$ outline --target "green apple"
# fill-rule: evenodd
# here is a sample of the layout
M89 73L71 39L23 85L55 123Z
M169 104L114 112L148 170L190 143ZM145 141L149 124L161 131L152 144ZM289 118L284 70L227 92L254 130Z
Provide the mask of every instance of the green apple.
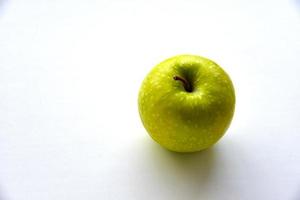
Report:
M233 85L231 80L227 73L219 66L215 62L203 57L192 55L179 55L170 58L162 62L153 68L144 80L140 89L138 100L139 113L144 126L151 137L162 146L170 150L178 152L193 152L205 149L213 145L224 135L230 124L234 113L235 103L235 94Z

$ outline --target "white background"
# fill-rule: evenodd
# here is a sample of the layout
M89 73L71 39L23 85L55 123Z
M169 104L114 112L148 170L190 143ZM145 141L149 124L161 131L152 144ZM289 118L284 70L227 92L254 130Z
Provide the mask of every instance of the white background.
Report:
M0 0L0 200L74 200L127 199L190 200L198 199L221 200L300 200L300 0L270 0L243 1L193 0L101 0L88 1L80 0ZM141 82L152 67L168 57L184 53L198 54L212 59L221 65L230 75L235 85L237 102L235 115L230 128L222 139L214 147L200 153L190 154L180 154L166 151L150 139L140 121L137 108L137 95Z

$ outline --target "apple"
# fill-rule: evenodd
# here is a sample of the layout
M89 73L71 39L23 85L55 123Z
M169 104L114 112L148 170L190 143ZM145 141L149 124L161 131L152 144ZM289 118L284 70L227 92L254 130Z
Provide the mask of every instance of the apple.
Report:
M208 148L217 142L224 134L228 128L233 117L235 105L235 94L233 84L227 73L216 63L204 57L193 55L179 55L170 58L160 63L151 70L144 80L139 91L138 102L139 113L143 124L150 136L158 143L167 149L177 152L196 152Z

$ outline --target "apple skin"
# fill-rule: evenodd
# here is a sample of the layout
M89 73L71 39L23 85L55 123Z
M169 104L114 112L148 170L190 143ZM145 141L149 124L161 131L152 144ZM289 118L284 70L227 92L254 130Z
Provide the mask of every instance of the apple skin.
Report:
M179 55L170 58L162 62L153 68L144 80L139 91L138 102L139 113L143 124L150 136L158 143L167 149L177 152L193 152L200 151L209 147L216 143L224 134L230 125L234 113L235 103L235 94L233 85L231 79L224 70L211 60L200 56L192 55ZM175 76L182 77L190 83L193 89L191 92L185 91L184 82L174 79Z

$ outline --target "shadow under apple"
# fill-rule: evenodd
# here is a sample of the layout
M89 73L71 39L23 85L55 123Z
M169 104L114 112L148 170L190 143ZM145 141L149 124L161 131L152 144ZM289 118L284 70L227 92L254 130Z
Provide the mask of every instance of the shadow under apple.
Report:
M187 199L192 199L202 197L204 192L210 184L210 179L215 167L215 162L217 158L217 147L213 147L203 151L194 153L178 153L169 151L165 149L150 139L146 137L144 143L145 156L149 160L146 162L152 166L147 166L148 172L152 176L151 181L155 180L156 186L153 187L160 187L165 190L164 194L166 195L165 198L176 197L175 199L186 199L188 194L189 198ZM145 169L145 165L141 167Z

